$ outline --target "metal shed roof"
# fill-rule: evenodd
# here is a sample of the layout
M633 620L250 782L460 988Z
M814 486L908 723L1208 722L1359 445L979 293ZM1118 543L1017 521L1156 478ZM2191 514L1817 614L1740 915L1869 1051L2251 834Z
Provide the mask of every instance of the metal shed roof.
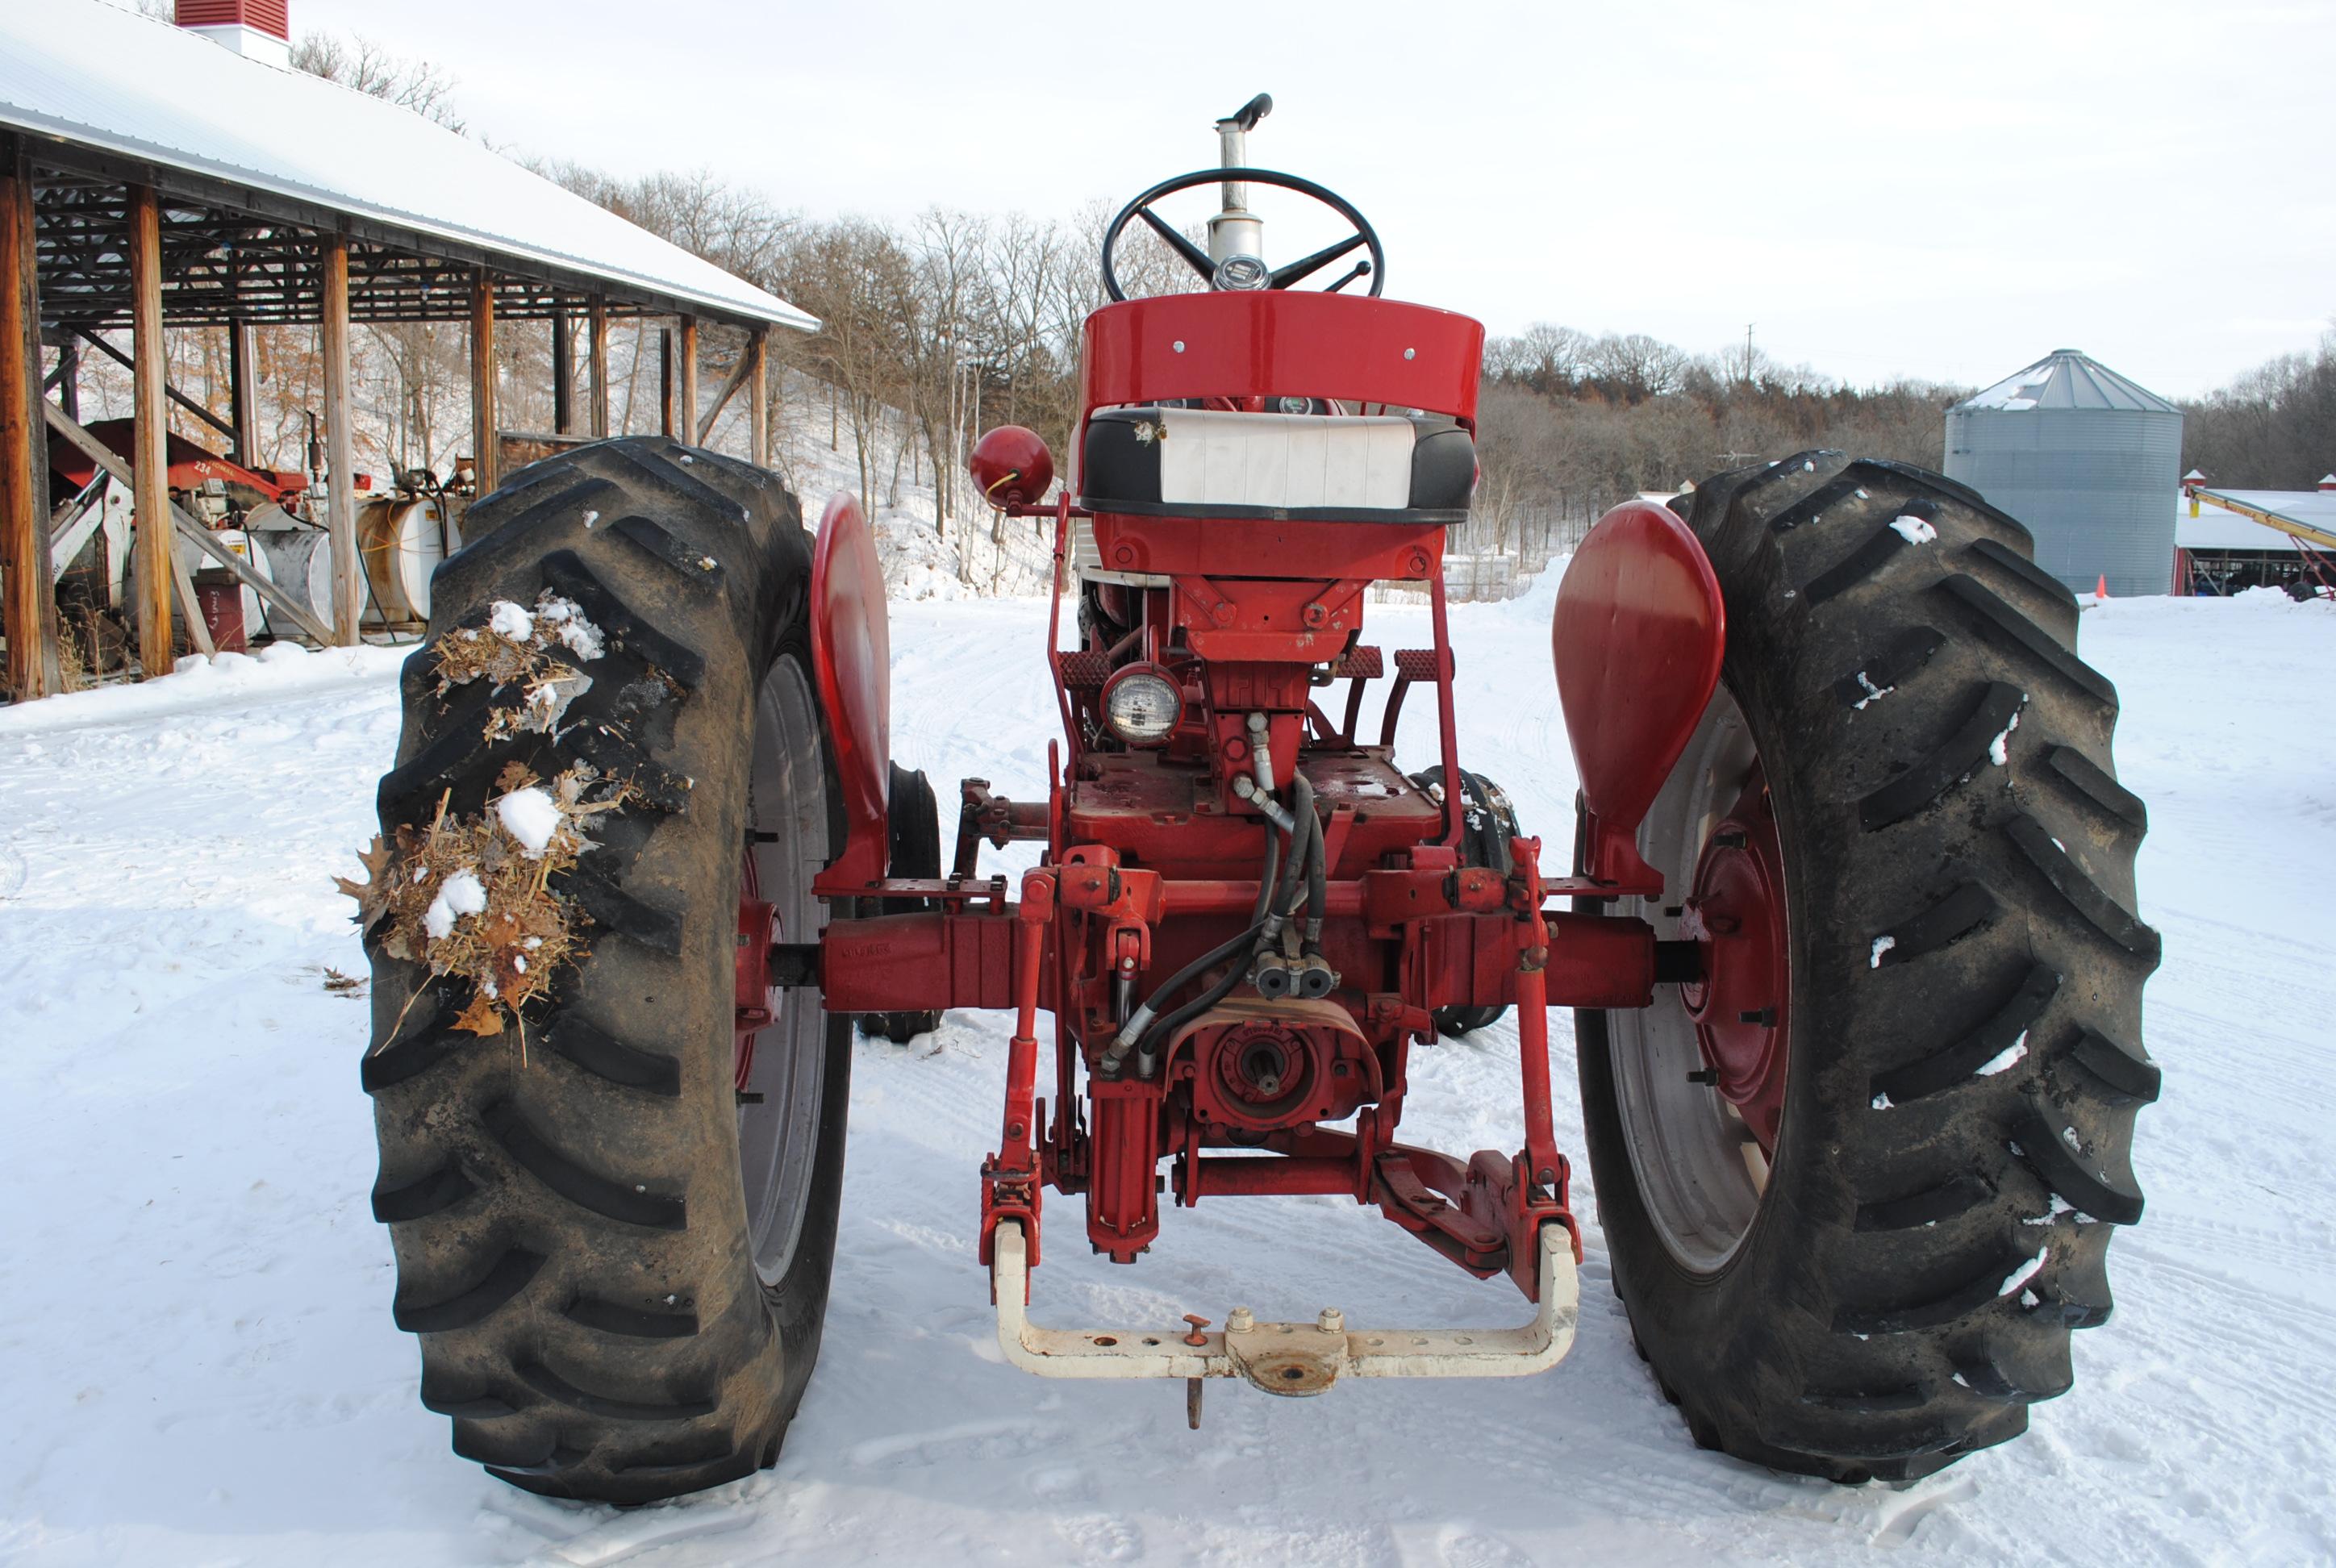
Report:
M237 55L193 34L97 0L0 4L0 125L345 215L386 233L436 239L564 276L602 280L619 294L645 295L715 317L815 329L812 316L469 140L401 107L308 74Z
M2195 551L2239 550L2297 552L2300 544L2296 537L2242 514L2208 502L2202 504L2196 518L2190 515L2190 497L2177 490L2175 496L2175 543L2181 549Z
M2178 414L2176 406L2074 349L2061 348L1954 406L1959 411L2023 412L2033 409L2092 409Z

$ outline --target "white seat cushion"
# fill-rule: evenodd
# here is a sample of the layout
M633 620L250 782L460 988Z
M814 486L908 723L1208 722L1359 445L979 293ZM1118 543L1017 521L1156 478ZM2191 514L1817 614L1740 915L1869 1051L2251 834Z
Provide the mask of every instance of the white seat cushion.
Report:
M1271 507L1400 509L1409 504L1416 427L1408 418L1224 412L1171 408L1160 410L1160 487L1162 502Z

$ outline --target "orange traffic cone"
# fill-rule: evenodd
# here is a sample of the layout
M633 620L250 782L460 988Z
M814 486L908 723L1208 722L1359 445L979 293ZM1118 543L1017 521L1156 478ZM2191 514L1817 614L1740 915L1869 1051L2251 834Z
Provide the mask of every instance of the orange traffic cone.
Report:
M2099 576L2097 586L2095 598L2097 601L2105 601L2110 597L2106 583L2106 578L2105 573Z

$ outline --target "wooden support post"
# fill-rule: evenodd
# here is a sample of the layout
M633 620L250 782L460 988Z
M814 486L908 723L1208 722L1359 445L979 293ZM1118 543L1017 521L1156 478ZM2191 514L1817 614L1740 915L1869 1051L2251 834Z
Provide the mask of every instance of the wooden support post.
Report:
M550 322L553 410L553 426L555 433L565 436L573 434L573 348L570 316L563 305L555 304Z
M259 424L256 341L249 324L238 318L229 324L229 346L231 423L233 426L236 461L247 467L259 466L258 443ZM68 414L76 412L68 405Z
M173 557L166 459L167 419L158 199L151 186L129 186L129 241L132 294L133 370L132 502L135 529L133 557L137 568L134 624L144 679L170 674L173 667L170 609Z
M46 433L36 410L44 400L42 390L34 196L29 161L13 136L0 142L0 573L5 573L5 605L0 610L7 638L5 694L17 700L38 698L60 690L47 481Z
M676 432L673 335L669 329L660 328L658 333L659 360L660 433L670 440Z
M595 295L588 305L588 353L589 371L590 433L594 439L607 439L611 433L609 420L610 400L610 382L608 364L608 320L606 299Z
M58 344L59 364L54 378L59 405L70 415L77 419L80 415L79 380L80 346L78 338L70 333L63 334Z
M695 443L702 439L698 433L699 385L698 379L698 324L695 316L684 315L679 319L679 406L676 427L685 441Z
M333 554L333 601L331 617L334 643L355 647L362 641L362 568L355 525L355 474L350 392L348 245L345 235L335 233L323 236L322 318L323 390L327 467L329 474L327 521L329 542Z
M491 274L482 266L473 274L471 347L473 459L478 495L482 498L492 492L500 483L496 404L497 378L493 286Z
M746 349L749 365L749 459L755 467L768 468L771 463L768 373L769 326L760 324L751 330Z

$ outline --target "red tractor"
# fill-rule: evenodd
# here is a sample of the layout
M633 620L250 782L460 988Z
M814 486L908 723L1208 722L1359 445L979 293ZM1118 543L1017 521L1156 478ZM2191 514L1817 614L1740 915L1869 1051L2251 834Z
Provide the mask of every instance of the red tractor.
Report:
M378 1026L363 1078L375 1100L399 1325L421 1336L423 1403L453 1418L455 1450L531 1491L630 1504L711 1485L772 1462L815 1360L836 1233L852 1019L902 1038L951 1008L1013 1011L997 1148L968 1185L1006 1358L1039 1376L1183 1379L1195 1423L1204 1378L1310 1396L1345 1377L1510 1377L1551 1368L1572 1343L1582 1235L1552 1121L1550 1008L1571 1008L1602 1241L1638 1348L1703 1446L1840 1481L1917 1476L2025 1429L2028 1404L2069 1387L2068 1332L2107 1317L2107 1243L2142 1207L2127 1154L2136 1108L2158 1090L2140 1042L2140 996L2158 940L2132 911L2143 807L2112 775L2115 690L2074 654L2078 609L2014 521L1934 473L1819 451L1719 474L1672 506L1618 506L1572 557L1553 616L1554 669L1581 783L1571 862L1556 866L1457 753L1443 539L1470 504L1482 327L1463 316L1381 298L1386 258L1360 212L1320 186L1245 164L1262 97L1221 125L1225 164L1153 186L1111 225L1068 485L1031 432L992 430L970 459L982 491L1012 515L1052 520L1057 590L1046 648L1061 720L1045 801L1007 801L967 780L947 871L931 788L889 755L886 600L871 532L851 495L830 502L813 539L773 475L660 439L613 440L533 464L474 509L467 548L442 567L364 900ZM1531 1309L1523 1325L1468 1329L1263 1320L1227 1302L1183 1324L1037 1328L1027 1310L1043 1239L1136 1262L1175 1207L1262 1194L1346 1194ZM1517 1018L1520 1147L1447 1154L1399 1137L1413 1053L1507 1008ZM1353 225L1344 241L1272 268L1248 192L1261 184L1315 197ZM1366 589L1380 581L1425 587L1434 644L1388 652L1366 641ZM1143 222L1208 287L1126 299L1113 248ZM1204 249L1153 212L1163 196L1215 183L1224 194ZM1406 777L1392 745L1406 701L1435 705L1438 766ZM1043 844L1032 871L984 875L982 844ZM1082 531L1078 647L1056 635Z

